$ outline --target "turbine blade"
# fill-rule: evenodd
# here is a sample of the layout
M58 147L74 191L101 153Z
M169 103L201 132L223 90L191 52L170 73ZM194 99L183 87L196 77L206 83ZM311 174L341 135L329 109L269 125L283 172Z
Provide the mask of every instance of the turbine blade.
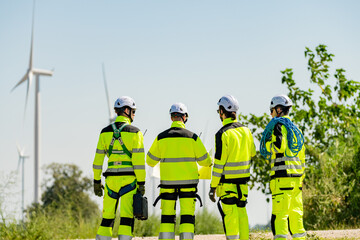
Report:
M107 84L105 72L105 68L104 63L102 64L103 76L105 90L107 101L109 113L109 118L110 122L112 122L114 118L113 119L113 115L111 109L110 101L109 96Z
M24 121L25 119L25 114L27 106L29 91L29 90L31 86L33 75L34 74L30 71L28 76L27 89L25 102L24 115Z
M12 88L11 92L17 87L22 84L22 83L28 79L29 70L28 70L19 82Z
M34 30L34 24L35 8L35 0L34 0L33 7L32 25L31 40L30 58L29 63L29 67L30 71L32 69L33 61L32 62L33 58L33 46Z

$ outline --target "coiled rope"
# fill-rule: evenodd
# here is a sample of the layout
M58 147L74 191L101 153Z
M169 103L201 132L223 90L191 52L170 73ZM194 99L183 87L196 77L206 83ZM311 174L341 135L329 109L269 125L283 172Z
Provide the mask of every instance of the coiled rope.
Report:
M266 142L270 140L271 139L273 130L276 124L279 123L283 124L287 130L287 134L288 146L291 151L296 155L292 156L288 156L285 150L285 155L288 157L296 157L302 148L304 143L304 139L303 135L297 126L294 125L290 119L281 117L275 117L269 122L264 131L262 134L262 137L260 141L260 153L265 159L270 160L271 158L271 152L268 152L266 148Z

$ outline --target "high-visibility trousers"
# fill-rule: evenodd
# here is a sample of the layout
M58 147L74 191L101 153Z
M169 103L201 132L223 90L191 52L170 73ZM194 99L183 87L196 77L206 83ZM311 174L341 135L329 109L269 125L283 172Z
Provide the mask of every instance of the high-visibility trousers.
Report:
M180 235L180 240L190 240L194 239L194 235L195 217L194 215L195 211L195 205L196 201L195 197L181 197L181 194L178 194L180 203L180 227L179 231ZM162 198L161 201L161 222L160 226L159 239L175 240L176 205L176 196L174 200L174 198L170 200ZM171 189L161 188L159 193L165 195L171 196L171 194L177 194L175 189ZM184 193L195 192L196 194L196 188L181 188L177 190Z
M247 198L248 194L248 188L247 184L238 184L224 183L217 186L216 190L217 196L220 197L221 207L219 201L218 204L219 210L221 215L222 215L225 234L227 239L241 240L245 239L249 239L249 226L248 217L246 209Z
M271 225L273 234L275 239L286 239L289 231L293 239L305 239L306 233L303 224L303 214L302 191L302 178L298 177L289 177L287 178L275 178L270 181L270 187L272 194L272 212Z
M118 230L118 240L131 240L133 236L134 221L133 210L133 196L136 192L136 188L133 190L123 195L120 199L116 199L112 198L108 195L108 191L105 186L104 193L103 204L102 221L96 235L96 240L112 240L112 235L113 227L116 215L116 211L120 200L120 224ZM108 176L105 181L108 188L115 192L119 192L120 188L132 183L135 179L135 176Z

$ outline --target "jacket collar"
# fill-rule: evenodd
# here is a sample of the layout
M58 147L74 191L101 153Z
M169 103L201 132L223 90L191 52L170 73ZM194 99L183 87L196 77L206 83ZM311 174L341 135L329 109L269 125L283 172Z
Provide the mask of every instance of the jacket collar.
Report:
M171 125L171 127L185 128L185 124L181 121L173 121Z
M122 116L117 116L116 120L114 121L117 122L124 122L130 125L131 123L130 119L128 117Z
M232 120L232 118L227 118L225 119L224 119L222 123L223 123L223 127L224 126L230 123L237 122L237 119Z

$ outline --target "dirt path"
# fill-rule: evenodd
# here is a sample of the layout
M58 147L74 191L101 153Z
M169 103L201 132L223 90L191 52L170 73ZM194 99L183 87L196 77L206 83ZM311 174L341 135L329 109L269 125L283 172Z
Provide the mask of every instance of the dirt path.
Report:
M360 239L360 229L356 229L352 230L339 230L317 231L308 231L308 238L306 239ZM194 240L226 240L226 237L223 235L196 235ZM250 239L272 239L272 233L268 232L261 232L257 233L250 233ZM135 240L156 240L159 238L155 237L136 237L132 239ZM175 240L179 240L179 236L176 236ZM113 238L113 240L117 240L117 238ZM289 235L288 239L291 239Z

